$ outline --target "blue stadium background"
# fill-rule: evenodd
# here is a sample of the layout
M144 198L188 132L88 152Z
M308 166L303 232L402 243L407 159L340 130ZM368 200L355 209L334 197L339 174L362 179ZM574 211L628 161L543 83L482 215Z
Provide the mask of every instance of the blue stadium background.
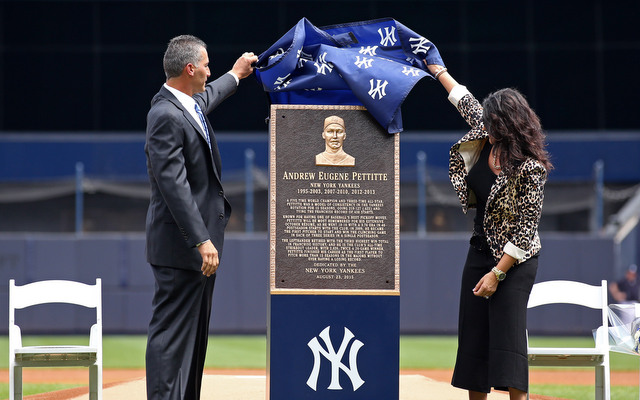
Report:
M8 279L15 278L19 284L42 279L104 280L105 331L113 333L144 333L149 315L153 280L144 259L143 232L148 190L143 149L145 120L150 100L163 82L162 54L170 37L184 33L196 34L208 43L213 76L224 74L243 51L263 52L303 16L318 26L391 16L436 43L452 74L479 98L500 87L516 87L525 93L543 121L556 170L550 176L541 228L544 247L538 280L575 279L591 283L619 279L628 265L637 262L640 166L640 124L633 106L639 86L640 37L635 26L640 7L638 1L310 1L4 1L0 1L0 318L6 320ZM435 82L425 79L416 86L402 108L405 131L401 136L401 331L405 333L452 333L456 330L458 284L470 222L460 211L446 175L448 149L467 127ZM265 331L268 269L267 224L267 97L252 77L242 82L237 93L210 116L220 141L226 184L234 209L214 301L212 332L252 333ZM563 311L571 320L562 328L547 325L545 311L530 316L540 333L572 333L589 324L592 315ZM74 331L84 318L73 309L59 322L60 332ZM24 321L27 331L39 332L41 319L51 318L44 309L38 317Z

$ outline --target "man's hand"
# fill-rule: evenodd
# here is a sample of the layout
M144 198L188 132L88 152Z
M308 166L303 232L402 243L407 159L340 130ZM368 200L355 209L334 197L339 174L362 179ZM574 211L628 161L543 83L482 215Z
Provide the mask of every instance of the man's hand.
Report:
M203 263L201 269L204 275L208 277L215 273L219 265L219 256L217 250L210 240L208 240L197 247L203 259Z
M241 57L237 59L231 71L240 79L243 79L250 75L253 71L252 63L253 64L258 61L258 57L251 52L245 52Z

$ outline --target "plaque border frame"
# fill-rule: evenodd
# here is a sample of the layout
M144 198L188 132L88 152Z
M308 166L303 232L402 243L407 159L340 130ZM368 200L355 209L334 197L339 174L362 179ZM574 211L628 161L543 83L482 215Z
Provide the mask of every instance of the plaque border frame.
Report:
M400 201L399 174L399 157L400 147L399 134L394 134L394 212L395 216L394 231L394 289L310 289L276 288L275 284L276 266L276 194L277 190L276 163L276 112L283 109L306 110L329 110L368 111L364 106L325 105L272 104L270 108L269 135L269 247L270 273L270 294L298 294L321 295L381 295L400 296L400 229L399 225L400 221L399 215Z

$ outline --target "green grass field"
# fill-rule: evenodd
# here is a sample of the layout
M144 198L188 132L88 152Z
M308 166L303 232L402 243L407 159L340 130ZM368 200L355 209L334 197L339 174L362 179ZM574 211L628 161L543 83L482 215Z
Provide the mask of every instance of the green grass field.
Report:
M207 368L266 369L266 336L242 335L231 336L221 335L210 336L206 365ZM400 340L400 369L446 369L453 368L456 349L456 338L452 336L402 336ZM144 359L146 336L107 336L103 338L104 369L137 368L144 368ZM532 393L569 399L584 400L594 399L594 386L570 385L532 385L531 389ZM588 338L553 338L549 337L539 338L531 337L531 346L565 346L569 347L592 346L592 341ZM638 371L640 361L638 357L611 352L611 371ZM27 337L23 338L24 345L70 344L78 342L78 338L65 336L55 337ZM618 400L634 400L639 398L638 387L614 386L612 390L612 398ZM49 385L39 385L25 384L25 395L47 392L72 387L53 383ZM0 337L0 368L8 368L8 337ZM8 384L0 384L0 399L8 399Z

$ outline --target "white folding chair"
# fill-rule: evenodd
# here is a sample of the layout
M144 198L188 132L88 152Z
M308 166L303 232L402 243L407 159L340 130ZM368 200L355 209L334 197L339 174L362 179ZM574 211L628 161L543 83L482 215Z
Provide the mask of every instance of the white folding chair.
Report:
M22 368L27 367L71 367L84 366L89 367L89 400L102 400L102 323L101 300L101 279L97 278L95 286L72 281L54 280L36 282L21 286L16 286L14 280L10 279L9 290L9 354L10 376L10 400L22 399ZM15 310L46 303L63 303L72 304L96 309L96 323L91 326L88 346L79 345L75 346L33 346L23 347L20 327L15 324Z
M573 304L591 308L601 310L601 323L595 330L595 346L584 348L540 348L528 347L528 358L530 366L576 367L595 367L595 400L610 400L610 366L608 332L607 297L607 282L603 279L600 286L589 285L581 282L558 280L542 282L534 284L528 303L528 308L549 304Z

